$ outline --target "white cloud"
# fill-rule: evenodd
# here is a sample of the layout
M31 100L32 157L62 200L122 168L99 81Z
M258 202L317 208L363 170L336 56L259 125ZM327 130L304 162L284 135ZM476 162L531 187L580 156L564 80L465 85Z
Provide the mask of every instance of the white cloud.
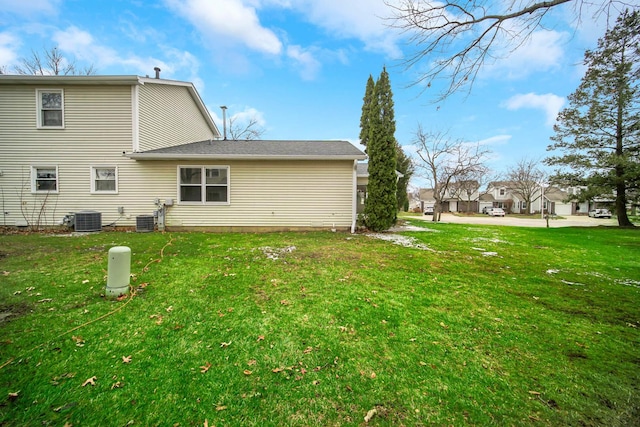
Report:
M0 67L4 66L8 66L15 63L17 59L17 53L16 53L19 43L18 39L8 32L3 32L5 33L0 33Z
M190 70L191 74L190 79L200 90L205 85L197 75L199 67L199 61L191 53L168 47L163 49L166 54L166 60L152 57L142 57L124 53L98 43L90 33L72 25L66 29L54 32L52 38L60 49L73 55L78 60L92 64L100 73L104 73L104 69L116 67L120 69L125 73L132 73L142 75L153 74L153 68L157 66L162 69L162 77L170 77L180 70Z
M260 2L256 1L251 2L239 0L218 0L214 2L206 0L166 0L166 4L194 25L199 31L204 40L213 46L220 44L239 43L252 50L267 54L278 55L282 50L282 43L272 30L262 27L256 9Z
M518 110L523 108L538 109L543 110L546 115L546 125L553 126L558 114L565 102L565 98L550 93L541 95L533 93L528 93L526 94L518 94L508 99L503 105L505 107L510 110Z
M351 0L347 3L343 0L291 0L289 3L293 9L302 14L313 24L326 30L329 35L340 38L353 38L361 40L365 45L366 49L372 51L380 51L392 58L399 58L402 54L397 45L399 37L396 31L390 31L383 18L389 15L389 9L382 0ZM279 0L280 5L286 3Z
M0 0L0 11L7 13L13 13L24 16L45 15L57 14L61 0Z
M509 143L512 137L512 135L502 134L501 135L497 135L478 141L477 143L482 146L490 146L503 145Z
M287 56L295 61L300 66L300 74L303 80L313 80L317 75L321 67L320 61L316 60L310 49L305 49L296 45L287 46Z

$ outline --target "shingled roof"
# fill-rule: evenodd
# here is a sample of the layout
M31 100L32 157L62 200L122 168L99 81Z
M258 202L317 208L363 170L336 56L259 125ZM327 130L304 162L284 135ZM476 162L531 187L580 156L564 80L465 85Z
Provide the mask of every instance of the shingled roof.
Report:
M365 160L367 155L347 141L306 141L284 140L208 140L141 152L124 153L127 157L137 160L207 160L230 159L255 160Z

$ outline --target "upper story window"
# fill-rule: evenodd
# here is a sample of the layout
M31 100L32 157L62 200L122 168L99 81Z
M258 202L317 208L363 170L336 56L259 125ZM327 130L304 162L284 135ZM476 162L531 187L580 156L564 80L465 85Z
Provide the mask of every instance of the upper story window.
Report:
M506 189L502 188L499 191L499 195L502 196L504 196L506 193Z
M39 89L36 91L37 97L37 128L64 128L64 93L62 89Z
M91 190L92 193L117 193L117 168L115 167L96 166L91 168L92 185Z
M34 193L58 193L58 170L57 166L33 166L31 171L32 191Z
M183 203L229 204L229 166L207 166L203 167L185 166L179 167L179 201Z

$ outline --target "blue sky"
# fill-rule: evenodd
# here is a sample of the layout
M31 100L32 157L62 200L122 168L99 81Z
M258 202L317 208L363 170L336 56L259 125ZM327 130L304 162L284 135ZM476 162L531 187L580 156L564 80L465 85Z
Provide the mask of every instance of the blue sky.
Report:
M419 69L406 70L401 64L411 48L401 34L389 27L384 19L392 13L382 0L0 0L0 65L9 69L33 51L42 51L57 45L66 57L74 58L79 66L93 64L99 75L153 75L155 65L162 69L161 77L193 82L222 130L220 105L226 105L231 116L256 118L266 130L263 139L344 139L358 145L360 112L368 75L378 77L384 65L389 73L394 94L397 138L409 154L418 122L425 130L446 131L452 139L483 143L493 152L489 165L496 171L503 170L525 157L544 158L556 115L578 84L585 69L580 65L586 48L594 48L607 27L604 17L594 21L593 11L585 10L580 22L576 21L572 5L561 6L550 14L545 29L536 30L531 40L506 58L487 65L478 76L471 93L458 94L437 105L432 103L440 88L409 87ZM423 184L416 178L414 185Z

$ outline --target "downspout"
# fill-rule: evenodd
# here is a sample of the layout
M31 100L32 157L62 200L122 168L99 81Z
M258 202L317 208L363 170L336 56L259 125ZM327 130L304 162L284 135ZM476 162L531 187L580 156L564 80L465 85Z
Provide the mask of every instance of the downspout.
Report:
M354 160L353 167L353 174L352 209L352 218L351 233L354 234L356 229L357 211L357 160Z

